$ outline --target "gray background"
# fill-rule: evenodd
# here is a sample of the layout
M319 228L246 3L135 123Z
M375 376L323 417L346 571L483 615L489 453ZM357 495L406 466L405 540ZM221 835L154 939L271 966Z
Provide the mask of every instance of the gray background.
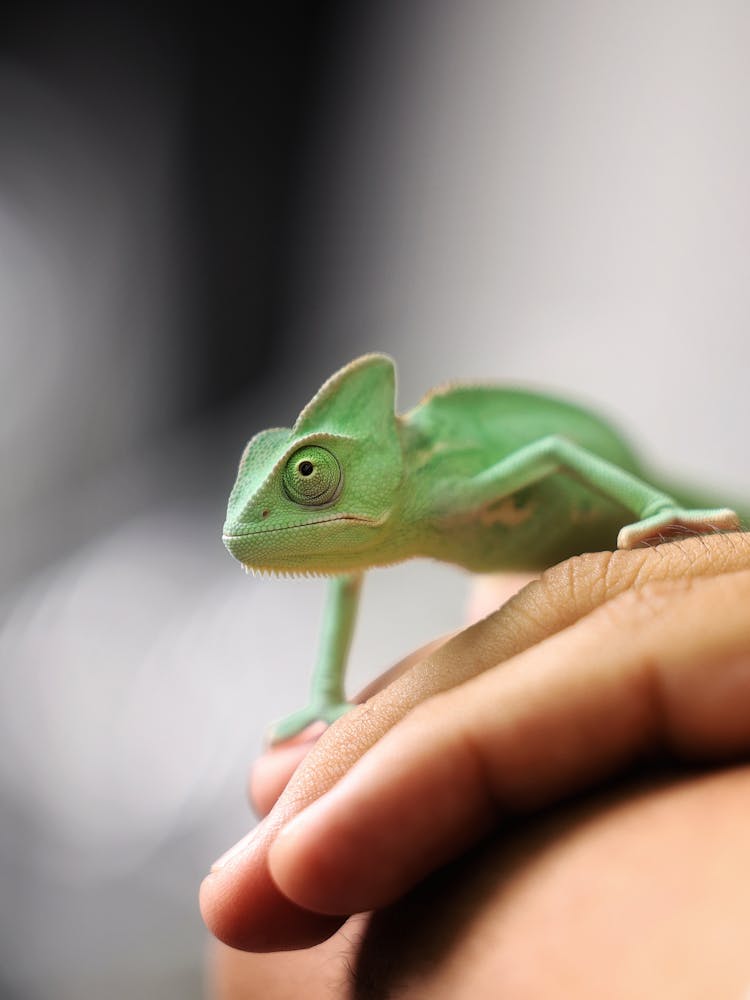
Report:
M269 720L299 705L309 677L324 589L318 582L256 580L241 573L218 541L224 504L244 440L263 425L289 424L325 376L361 351L386 350L399 360L399 406L407 409L433 384L460 377L517 381L561 388L611 414L661 468L750 498L747 446L750 295L750 12L742 2L490 2L380 4L335 44L326 101L316 116L289 226L283 344L277 355L248 366L248 387L221 406L169 421L190 391L184 336L196 272L188 264L180 196L179 97L165 76L124 73L120 117L97 116L28 65L1 63L2 167L0 171L0 511L4 528L0 643L0 996L28 998L200 997L205 936L196 908L197 884L211 861L253 822L244 800L245 774ZM422 641L461 622L464 574L416 562L368 577L351 668L355 686Z

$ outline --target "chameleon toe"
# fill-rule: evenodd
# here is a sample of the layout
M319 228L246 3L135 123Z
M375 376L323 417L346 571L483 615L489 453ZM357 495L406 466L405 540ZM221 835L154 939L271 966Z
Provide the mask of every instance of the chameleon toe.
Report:
M272 745L288 740L296 736L312 724L316 722L323 722L329 725L354 707L347 702L335 702L326 704L318 704L312 703L308 706L289 715L272 725L268 733L268 742Z

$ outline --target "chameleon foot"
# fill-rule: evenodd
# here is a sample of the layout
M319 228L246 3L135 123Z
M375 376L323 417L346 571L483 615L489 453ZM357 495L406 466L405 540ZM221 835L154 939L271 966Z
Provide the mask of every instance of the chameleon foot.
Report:
M654 515L622 528L618 536L617 544L619 549L632 549L640 545L659 542L669 538L685 537L700 534L710 534L722 531L735 531L740 529L740 520L737 514L729 509L689 510L671 506Z
M330 725L334 721L350 710L354 706L345 702L336 702L334 703L312 703L305 708L291 714L272 725L268 733L269 742L273 745L293 737L301 732L314 722L322 721Z

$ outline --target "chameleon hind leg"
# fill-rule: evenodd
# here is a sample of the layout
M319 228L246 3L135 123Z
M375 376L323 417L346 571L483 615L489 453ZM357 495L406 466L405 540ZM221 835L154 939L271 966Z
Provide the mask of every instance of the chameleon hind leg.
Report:
M681 507L675 499L614 464L563 438L552 435L521 448L471 480L473 502L488 502L526 487L552 474L563 472L573 476L599 493L618 502L636 516L637 520L621 529L617 542L619 548L632 548L649 541L658 541L670 536L740 529L740 519L734 511L727 508L693 510Z
M320 649L313 676L310 700L306 707L291 714L273 725L268 735L272 744L291 738L316 721L331 723L351 709L352 705L346 701L344 691L344 674L355 623L363 574L359 573L331 578L324 615Z

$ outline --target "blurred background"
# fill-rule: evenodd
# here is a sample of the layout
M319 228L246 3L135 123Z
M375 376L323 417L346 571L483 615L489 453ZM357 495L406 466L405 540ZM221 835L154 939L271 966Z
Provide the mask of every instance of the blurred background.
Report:
M398 359L402 410L446 378L493 378L550 386L596 404L642 442L647 457L673 474L715 485L717 495L750 495L747 455L750 271L750 8L738 1L608 3L585 0L340 3L289 2L253 9L248 26L213 4L5 3L0 21L0 510L4 532L0 568L0 998L12 1000L188 999L201 997L206 936L197 911L196 888L206 868L253 822L244 798L245 775L268 721L300 705L310 675L324 584L246 578L219 542L225 502L243 444L258 428L289 423L329 373L361 352L385 349ZM460 623L466 581L459 571L416 562L369 576L351 667L354 687L416 644Z

